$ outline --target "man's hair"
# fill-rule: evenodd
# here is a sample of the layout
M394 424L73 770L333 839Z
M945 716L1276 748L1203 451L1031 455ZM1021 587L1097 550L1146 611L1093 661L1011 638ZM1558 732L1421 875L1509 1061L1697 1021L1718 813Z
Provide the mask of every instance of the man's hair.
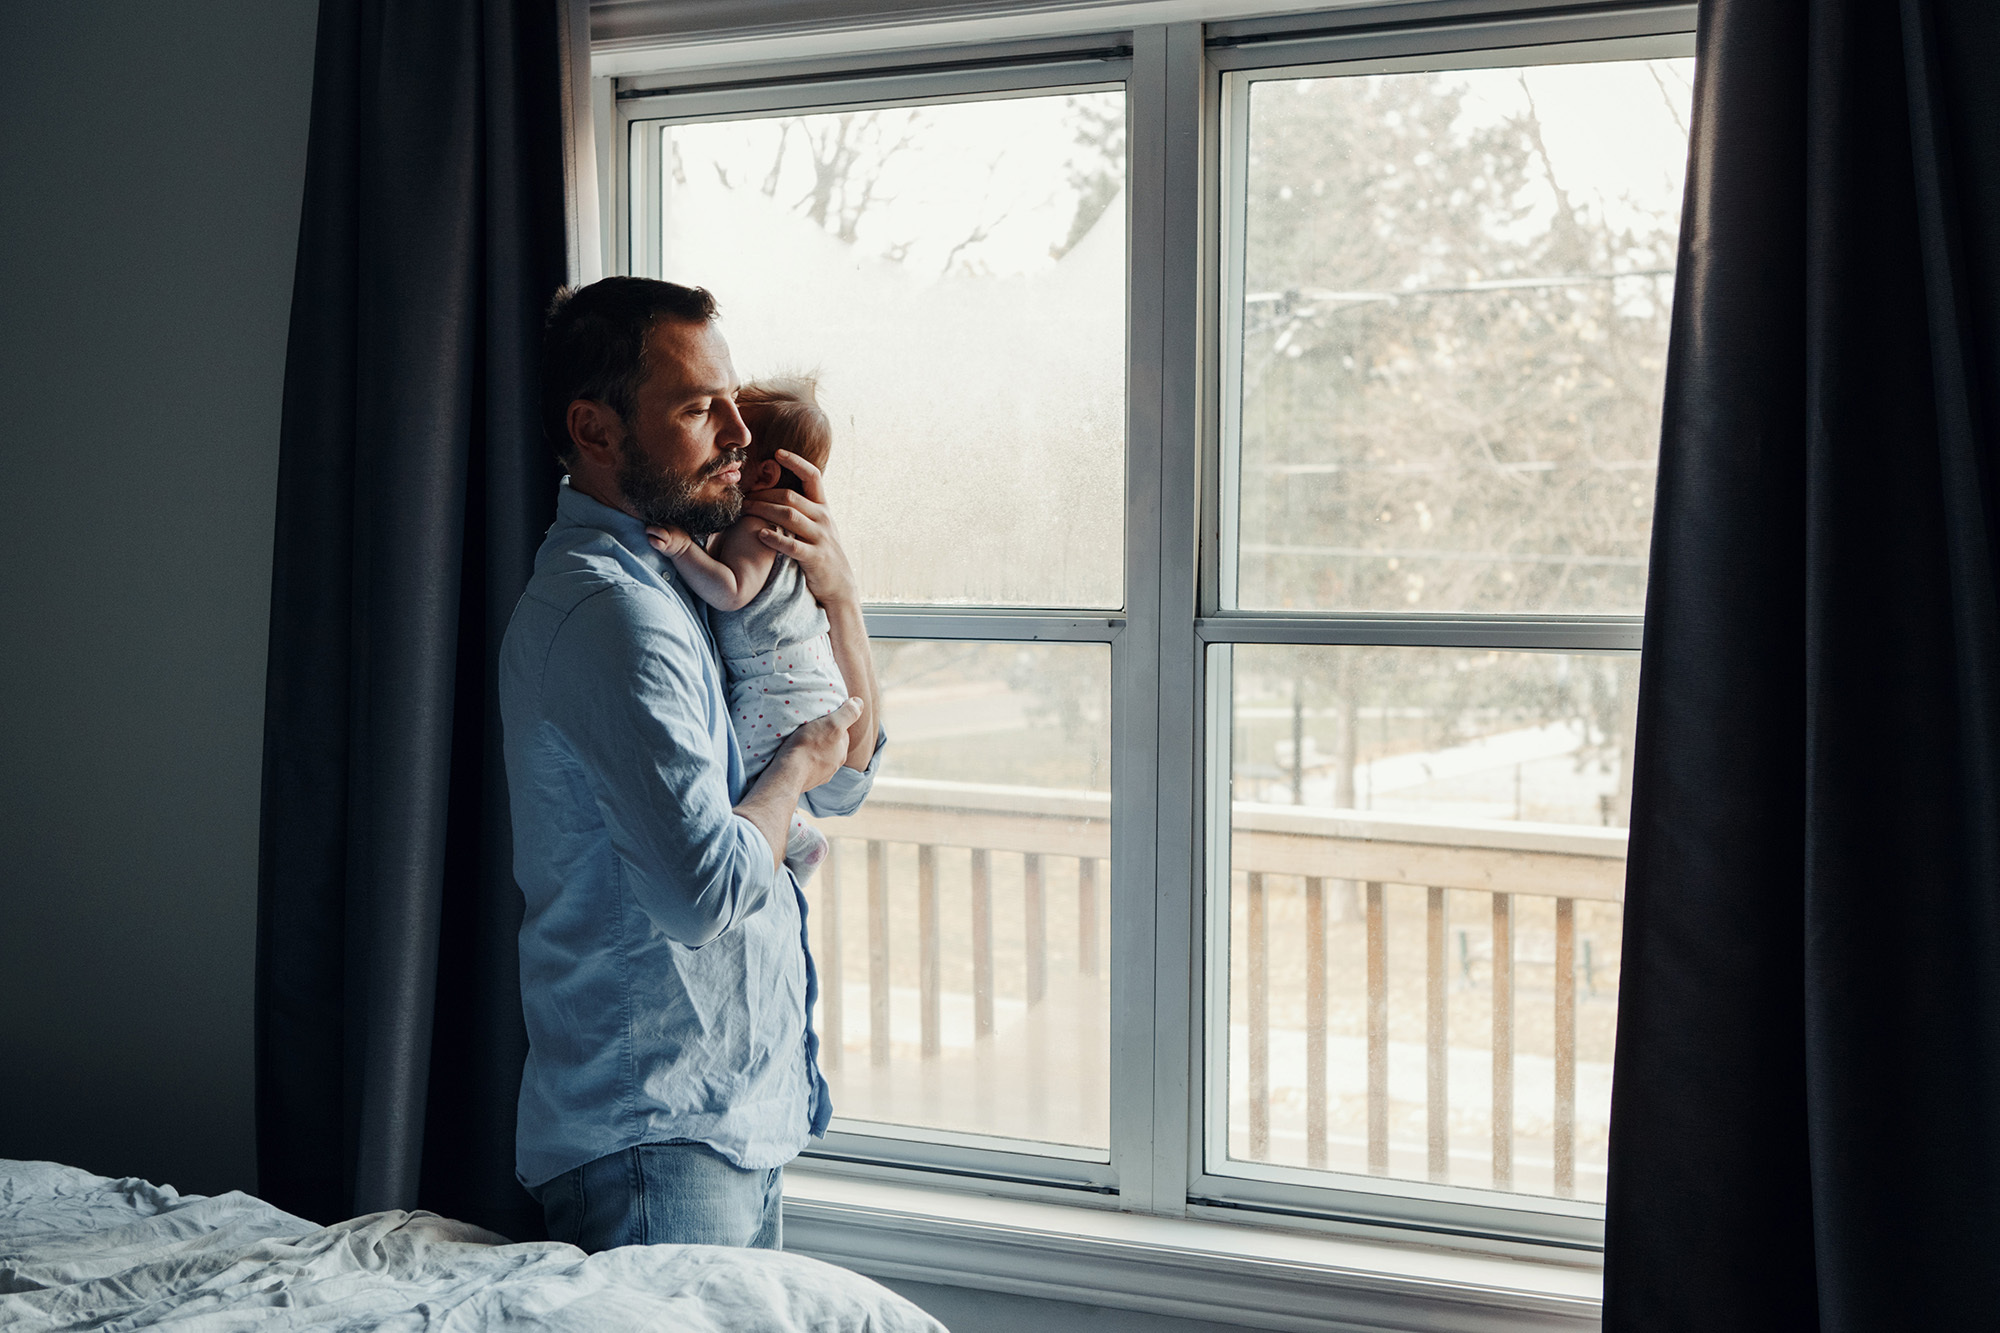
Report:
M544 430L558 458L569 464L576 450L568 428L568 407L576 399L604 402L629 426L639 389L652 369L646 362L649 333L663 320L703 324L718 317L718 305L707 290L639 277L613 276L581 288L563 287L552 300L544 325L541 372Z
M753 464L773 458L777 449L786 449L823 470L831 453L832 431L830 420L817 401L817 381L810 376L794 375L763 380L744 385L737 395L736 404L752 436L747 460ZM787 469L780 474L779 486L797 491L803 488L796 474Z

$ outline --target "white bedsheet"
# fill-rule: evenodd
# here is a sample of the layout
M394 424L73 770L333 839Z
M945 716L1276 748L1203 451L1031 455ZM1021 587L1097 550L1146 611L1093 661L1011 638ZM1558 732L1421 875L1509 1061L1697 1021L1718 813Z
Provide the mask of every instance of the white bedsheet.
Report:
M321 1229L248 1195L188 1196L135 1179L112 1180L53 1163L0 1160L0 1327L16 1333L61 1329L119 1330L164 1327L179 1333L222 1333L241 1329L380 1330L658 1330L662 1333L944 1333L943 1326L886 1288L854 1273L799 1255L703 1246L628 1247L594 1255L554 1242L510 1244L493 1234L425 1212L386 1211Z

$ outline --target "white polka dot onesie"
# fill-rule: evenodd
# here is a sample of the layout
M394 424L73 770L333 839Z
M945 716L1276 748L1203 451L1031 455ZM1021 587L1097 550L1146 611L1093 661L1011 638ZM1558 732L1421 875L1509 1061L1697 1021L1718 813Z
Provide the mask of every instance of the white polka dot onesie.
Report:
M813 599L794 560L780 555L759 595L737 612L715 612L718 642L725 664L732 719L752 779L769 763L784 740L797 726L835 711L849 695L834 659L825 614Z

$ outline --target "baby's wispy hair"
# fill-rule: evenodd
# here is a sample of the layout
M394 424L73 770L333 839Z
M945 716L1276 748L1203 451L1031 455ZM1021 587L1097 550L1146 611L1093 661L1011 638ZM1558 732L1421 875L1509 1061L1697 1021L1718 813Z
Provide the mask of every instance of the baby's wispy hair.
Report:
M766 378L743 385L737 396L737 406L752 435L748 456L752 465L773 458L778 449L788 450L824 471L831 452L832 432L830 419L818 403L816 376L797 374ZM779 478L779 486L802 491L802 482L787 468Z

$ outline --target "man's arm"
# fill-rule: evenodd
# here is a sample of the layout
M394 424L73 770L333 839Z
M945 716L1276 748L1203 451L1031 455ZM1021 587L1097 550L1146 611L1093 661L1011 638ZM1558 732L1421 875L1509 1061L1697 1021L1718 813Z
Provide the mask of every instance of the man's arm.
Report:
M667 599L622 587L592 595L570 612L544 667L549 724L563 740L596 801L628 891L667 938L697 948L764 906L779 884L778 857L765 827L736 813L705 701L701 663L707 651L681 613L665 618L653 603ZM784 822L779 820L777 849L782 849ZM834 744L844 752L844 734Z
M862 713L850 731L845 767L866 771L875 752L879 718L879 693L857 586L825 498L824 478L818 467L789 451L779 450L778 459L802 480L804 494L782 489L755 493L744 511L769 520L776 526L759 529L756 535L774 550L796 560L809 588L826 613L834 656L851 696L861 701Z
M849 749L848 731L862 714L861 700L851 697L834 712L796 728L733 811L757 827L771 847L775 865L782 865L792 815L804 792L834 777Z

